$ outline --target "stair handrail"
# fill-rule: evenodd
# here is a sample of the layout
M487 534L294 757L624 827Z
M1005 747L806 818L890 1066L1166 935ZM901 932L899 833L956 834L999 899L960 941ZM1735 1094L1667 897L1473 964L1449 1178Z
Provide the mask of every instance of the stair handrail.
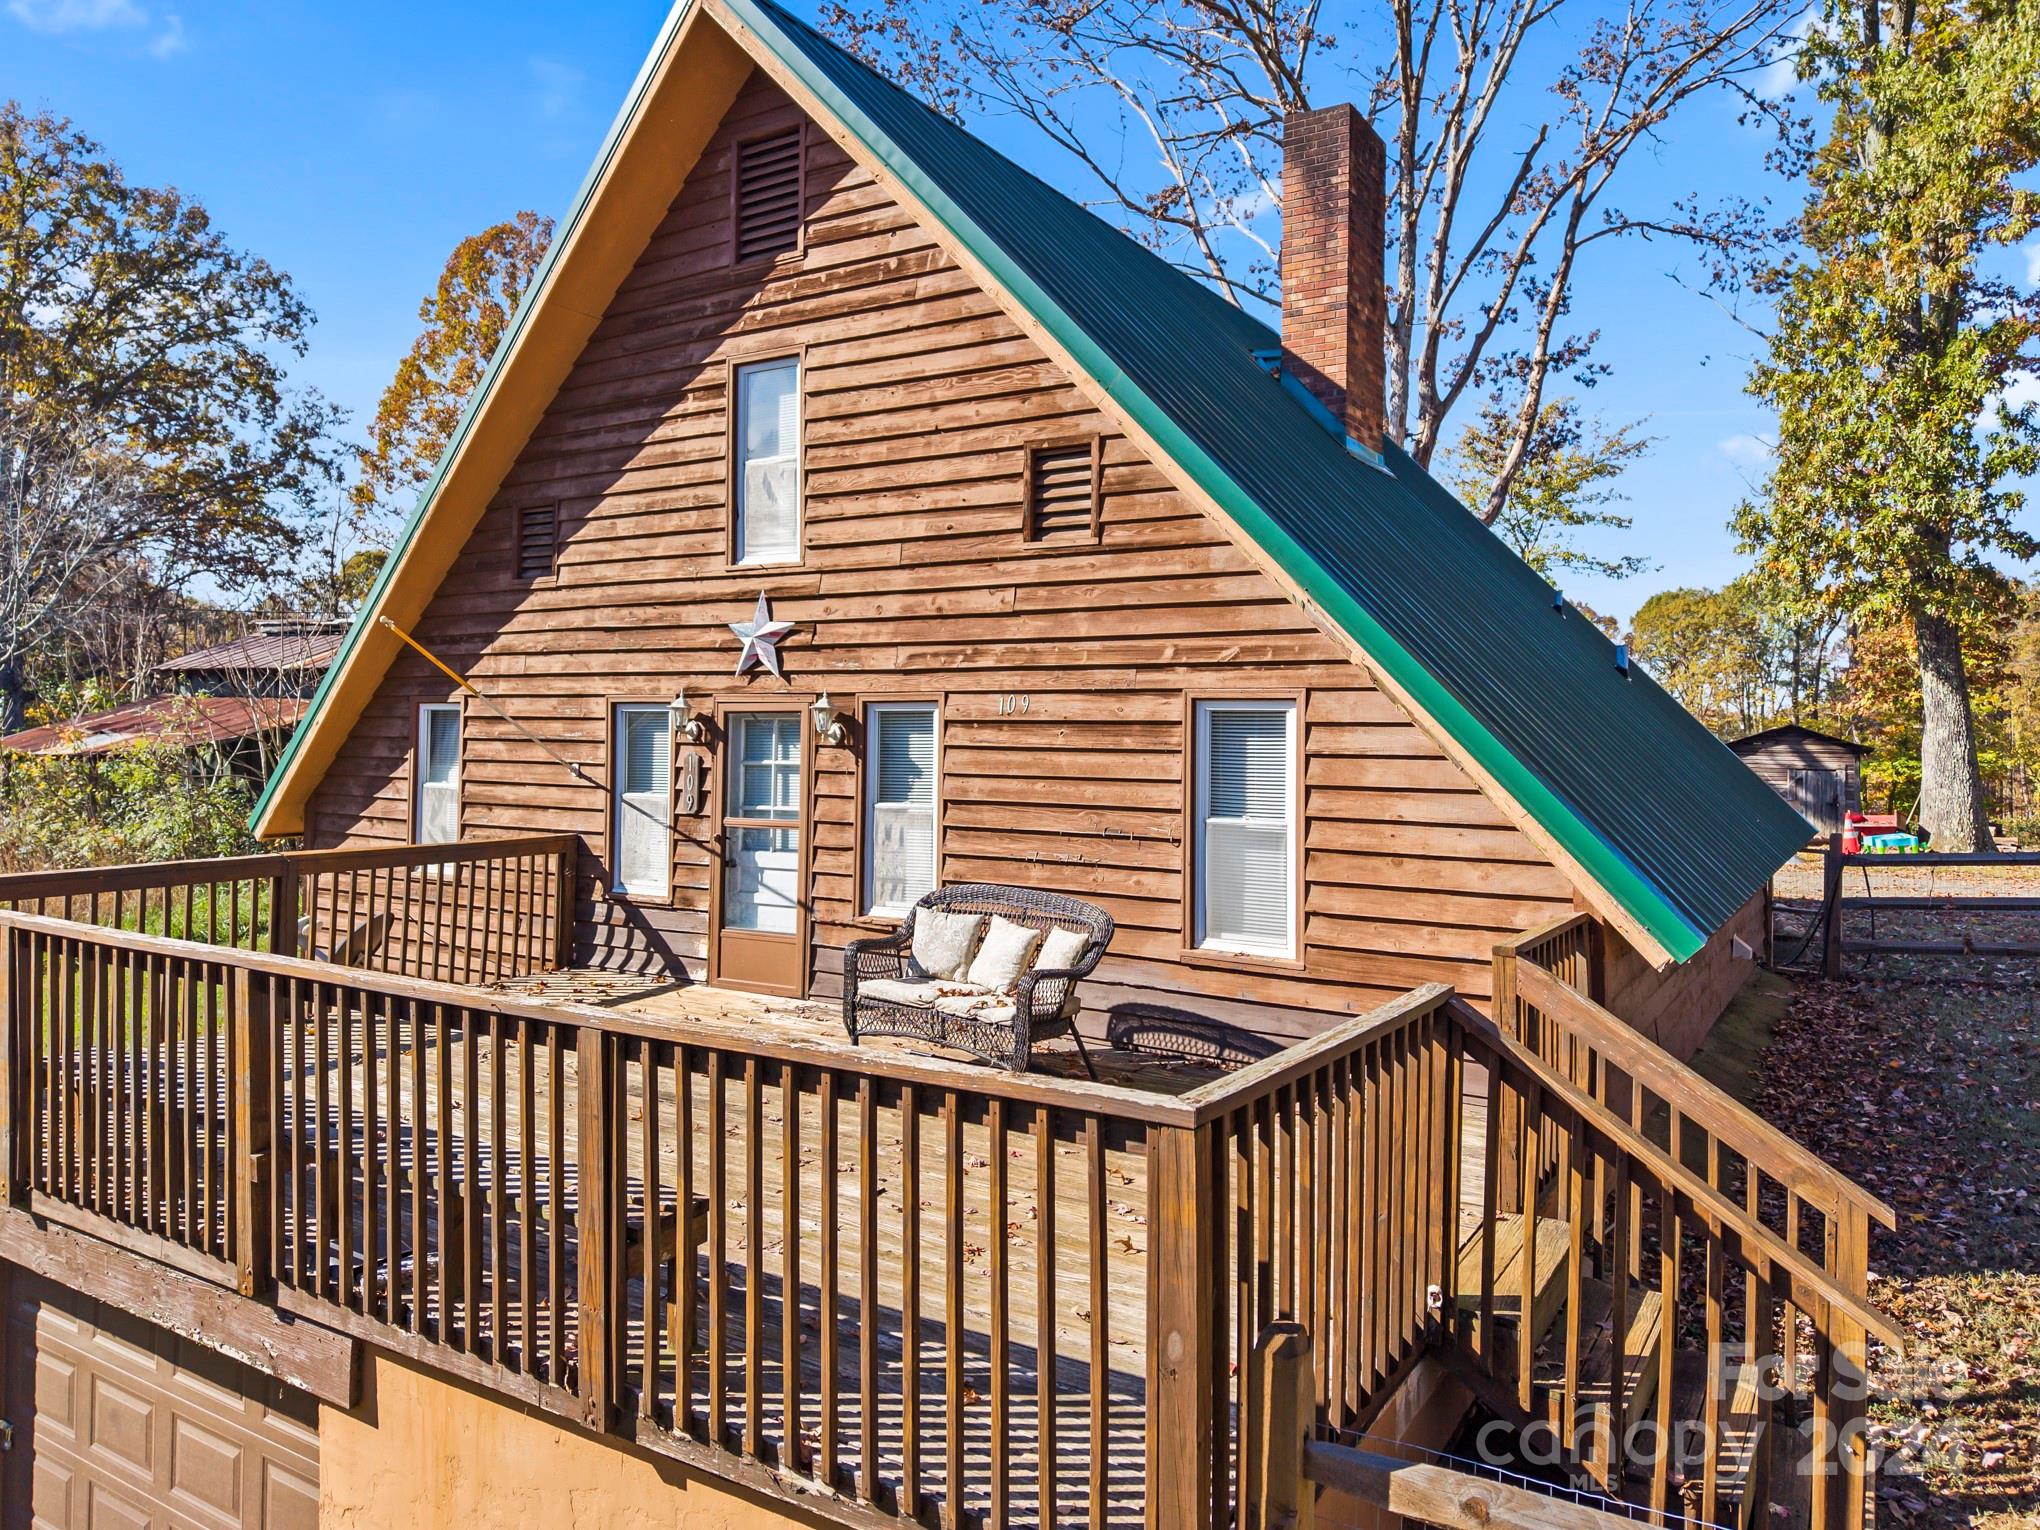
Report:
M1583 1091L1532 1050L1505 1033L1491 1020L1455 997L1450 1003L1457 1021L1467 1031L1481 1039L1499 1057L1509 1060L1531 1075L1537 1085L1630 1158L1651 1170L1668 1186L1684 1196L1714 1231L1733 1235L1745 1249L1761 1253L1774 1271L1780 1269L1817 1290L1829 1305L1897 1349L1903 1349L1903 1334L1889 1317L1843 1286L1818 1262L1782 1239L1769 1227ZM1804 1311L1810 1304L1794 1300Z
M1666 1099L1682 1116L1702 1126L1765 1172L1830 1216L1846 1203L1889 1229L1896 1229L1895 1209L1615 1015L1544 968L1527 962L1518 964L1515 987L1520 1000L1556 1024L1568 1028L1635 1079ZM1826 1201L1807 1193L1809 1188L1822 1192Z

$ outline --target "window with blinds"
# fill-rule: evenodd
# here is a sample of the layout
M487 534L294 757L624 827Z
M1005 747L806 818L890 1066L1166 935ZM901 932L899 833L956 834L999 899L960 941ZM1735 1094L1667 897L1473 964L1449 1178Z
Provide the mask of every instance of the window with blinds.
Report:
M933 704L886 704L867 708L866 803L866 911L891 915L902 914L937 883L937 712Z
M419 707L415 765L415 839L420 844L456 842L459 838L459 791L460 707L449 704L430 704Z
M612 882L615 892L638 897L665 897L670 890L671 859L670 797L672 740L670 709L655 705L626 705L617 708L614 759Z
M1100 492L1102 441L1095 439L1085 443L1033 447L1028 454L1023 495L1025 507L1024 535L1028 541L1095 540L1099 534L1102 510Z
M745 565L797 562L800 556L799 405L799 363L794 358L737 366L734 377L733 503L732 562Z
M516 525L515 558L516 578L528 581L554 574L557 546L558 512L555 504L526 506L518 512Z
M1195 942L1199 947L1292 957L1295 950L1295 885L1296 721L1293 701L1199 702L1196 709L1195 874Z
M802 136L799 127L741 145L737 152L734 217L735 231L735 257L739 262L792 250L798 247L802 208Z

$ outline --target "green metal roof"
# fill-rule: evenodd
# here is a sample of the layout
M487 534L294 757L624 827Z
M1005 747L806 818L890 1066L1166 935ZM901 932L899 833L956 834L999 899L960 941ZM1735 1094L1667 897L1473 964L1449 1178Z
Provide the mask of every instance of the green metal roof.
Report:
M1402 451L1388 446L1385 472L1358 459L1255 359L1280 344L1277 334L915 99L768 0L724 0L772 51L1271 557L1676 959L1692 956L1814 832L1809 825L1639 668L1619 669L1613 643L1577 611L1555 609L1552 588Z

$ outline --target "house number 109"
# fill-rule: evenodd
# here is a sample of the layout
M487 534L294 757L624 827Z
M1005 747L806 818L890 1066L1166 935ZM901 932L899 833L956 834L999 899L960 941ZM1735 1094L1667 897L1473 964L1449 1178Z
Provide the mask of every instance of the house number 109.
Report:
M998 696L997 707L999 715L1019 715L1027 713L1030 707L1030 696L1026 694L1005 693Z

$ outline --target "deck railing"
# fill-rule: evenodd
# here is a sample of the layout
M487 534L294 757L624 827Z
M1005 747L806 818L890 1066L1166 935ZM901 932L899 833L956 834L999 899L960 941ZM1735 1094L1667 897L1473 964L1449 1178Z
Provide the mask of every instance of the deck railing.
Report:
M502 1391L771 1490L832 1493L892 1516L983 1515L987 1522L1214 1525L1235 1515L1237 1420L1255 1405L1240 1358L1264 1321L1306 1316L1324 1336L1327 1416L1359 1419L1412 1360L1439 1318L1433 1292L1449 1270L1450 1060L1433 1033L1450 991L1431 988L1183 1098L629 1015L24 914L0 914L7 991L0 1068L8 1199Z
M495 983L566 965L571 956L576 840L569 834L450 843L284 853L0 876L0 910L44 915L94 926L165 936L244 951L308 956L340 966L461 983Z
M1868 1307L1868 1240L1871 1221L1893 1227L1893 1209L1595 1002L1599 962L1579 916L1536 930L1497 951L1495 1028L1512 1058L1493 1104L1489 1160L1504 1177L1491 1202L1511 1212L1531 1203L1566 1222L1575 1253L1582 1237L1636 1278L1640 1231L1670 1261L1696 1246L1707 1352L1718 1359L1724 1300L1742 1283L1734 1340L1754 1355L1775 1356L1782 1389L1808 1393L1815 1441L1831 1451L1836 1470L1813 1479L1815 1524L1859 1522L1867 1481L1859 1378L1866 1363L1865 1328L1898 1338ZM1584 1134L1590 1185L1581 1190L1575 1153ZM1665 1296L1665 1334L1672 1334L1676 1290ZM1647 1199L1660 1209L1647 1229L1640 1220ZM1516 1078L1534 1062L1545 1082ZM1627 1211L1627 1225L1612 1231L1608 1217Z

